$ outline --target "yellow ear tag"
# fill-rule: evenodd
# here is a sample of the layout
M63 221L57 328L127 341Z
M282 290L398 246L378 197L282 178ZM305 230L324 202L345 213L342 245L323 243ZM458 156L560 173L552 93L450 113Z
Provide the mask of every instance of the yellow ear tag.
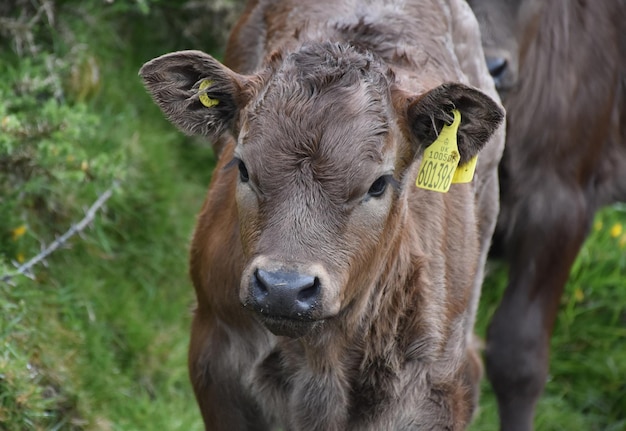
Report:
M456 170L451 183L467 183L472 181L474 174L477 162L478 156L472 157L468 162L463 165L459 166Z
M213 84L212 80L205 79L200 82L199 88L199 99L202 104L207 107L211 108L219 104L219 99L212 99L203 91L207 89Z
M460 159L457 143L457 133L461 120L461 116L459 110L452 110L455 119L451 125L444 125L437 139L429 146L425 149L422 161L416 181L416 186L425 189L444 193L448 191L454 174Z

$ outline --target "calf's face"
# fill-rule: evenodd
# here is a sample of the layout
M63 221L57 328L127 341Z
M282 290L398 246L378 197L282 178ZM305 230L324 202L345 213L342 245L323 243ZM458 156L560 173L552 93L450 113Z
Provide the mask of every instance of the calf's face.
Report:
M415 179L406 177L407 169L423 148L432 142L443 125L450 122L452 109L460 109L462 117L458 140L461 164L475 155L502 120L502 111L491 99L477 91L459 84L445 84L422 95L407 94L395 87L392 73L373 55L346 45L325 43L304 45L300 50L285 56L274 55L264 70L253 76L238 75L207 55L196 51L185 51L160 57L146 64L140 72L149 90L170 120L184 131L214 138L224 133L231 133L237 142L229 168L237 171L236 197L241 244L246 259L239 289L240 302L256 313L269 330L278 335L298 337L338 315L366 295L385 258L394 230L398 225L405 196Z
M257 311L273 332L291 334L297 328L308 329L312 323L334 316L352 293L343 288L354 283L355 271L363 273L364 262L370 261L387 223L397 181L395 177L399 131L395 125L386 77L372 66L369 71L353 66L346 71L331 63L313 74L306 64L315 53L306 52L279 65L264 84L263 95L252 101L241 113L241 127L238 136L234 162L239 170L237 197L242 244L249 261L242 278L240 297L243 304Z

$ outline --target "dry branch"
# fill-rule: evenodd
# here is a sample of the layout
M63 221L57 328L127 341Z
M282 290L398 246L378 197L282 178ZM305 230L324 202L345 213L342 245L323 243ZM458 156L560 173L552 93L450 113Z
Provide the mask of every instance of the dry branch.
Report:
M77 223L72 225L68 231L56 239L38 254L28 261L18 267L15 272L3 275L0 279L0 281L8 283L14 277L18 275L24 275L32 278L31 270L34 266L42 261L60 247L70 238L74 235L84 230L95 217L97 212L113 194L114 189L119 185L117 181L103 193L99 197L89 208L86 212L85 217Z

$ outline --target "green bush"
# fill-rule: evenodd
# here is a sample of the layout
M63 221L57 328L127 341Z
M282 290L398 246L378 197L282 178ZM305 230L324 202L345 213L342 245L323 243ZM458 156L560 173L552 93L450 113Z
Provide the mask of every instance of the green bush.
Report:
M185 368L192 290L187 280L186 244L214 162L211 149L183 137L165 121L144 90L136 74L141 64L152 56L176 48L166 33L172 29L164 18L186 2L170 2L167 11L156 2L118 1L107 3L69 1L27 2L17 0L0 4L0 24L0 244L0 280L0 312L0 430L35 430L198 429L199 418ZM85 209L115 184L112 196L87 226L24 275L17 275L15 266L30 259L85 217ZM191 172L190 167L204 160L204 173Z
M98 191L103 191L116 181L124 181L126 157L122 148L111 145L110 151L104 152L94 142L101 123L99 116L83 103L70 103L64 101L61 78L64 68L62 64L51 72L44 65L54 58L47 54L18 63L14 68L6 64L0 70L0 76L5 77L0 82L0 170L4 173L0 178L0 218L3 222L0 234L0 255L22 262L26 255L35 255L41 242L50 242L70 221L79 218L83 206L93 198Z

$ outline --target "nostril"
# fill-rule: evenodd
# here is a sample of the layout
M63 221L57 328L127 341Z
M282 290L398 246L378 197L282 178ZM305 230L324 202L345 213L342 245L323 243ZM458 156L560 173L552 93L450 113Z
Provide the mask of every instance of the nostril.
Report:
M268 293L267 276L265 276L260 272L265 272L259 269L255 270L254 275L256 283L254 283L255 293L259 293L265 295L269 294Z
M508 66L508 62L505 58L499 57L493 57L487 56L486 58L487 66L491 76L494 78L499 78L503 75L506 70Z
M320 292L320 282L318 277L315 277L312 283L308 286L303 288L298 292L297 296L297 300L301 302L311 304L316 301L319 296Z

